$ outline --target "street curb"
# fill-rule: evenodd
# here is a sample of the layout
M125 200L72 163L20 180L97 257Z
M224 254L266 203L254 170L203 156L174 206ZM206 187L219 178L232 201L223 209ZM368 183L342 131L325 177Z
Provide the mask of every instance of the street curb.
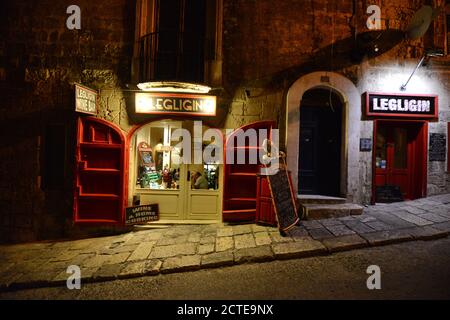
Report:
M369 246L374 247L400 243L414 241L416 240L408 233L402 232L398 230L394 231L387 230L383 231L380 231L363 234L360 235L368 242Z
M273 256L261 257L257 257L254 259L236 259L234 252L230 252L234 259L221 262L213 263L203 264L203 256L199 266L190 266L164 270L161 265L155 270L148 270L141 273L119 274L108 276L96 276L95 272L92 276L81 279L81 283L99 283L114 280L121 280L175 273L189 272L222 267L247 264L261 263L279 260L288 260L324 256L336 253L355 250L370 247L375 247L415 241L426 241L445 238L450 235L450 231L442 231L434 229L435 233L427 235L416 236L417 238L410 236L411 237L394 238L372 244L365 238L363 233L361 236L365 241L364 243L350 244L347 246L342 246L335 250L329 248L321 241L324 248L317 248L309 250L284 254L273 254ZM49 287L55 287L64 286L67 280L37 280L39 281L21 282L13 282L9 284L0 284L0 292L6 292L29 289L35 289Z
M355 234L356 235L350 235L324 239L322 242L330 253L349 251L364 248L369 247L367 240L360 236Z

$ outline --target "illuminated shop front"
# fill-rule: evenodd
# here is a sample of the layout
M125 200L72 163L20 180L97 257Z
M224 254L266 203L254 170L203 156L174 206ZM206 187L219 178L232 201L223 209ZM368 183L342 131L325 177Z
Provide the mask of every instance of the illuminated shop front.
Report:
M205 223L220 221L222 217L223 155L223 138L221 130L211 129L204 124L208 121L203 117L215 115L216 101L214 96L164 93L136 93L136 113L162 116L161 120L151 120L135 126L127 134L113 124L93 117L79 117L77 160L77 191L75 198L74 214L76 222L90 222L123 224L125 208L138 205L159 204L159 222L190 222L201 221ZM175 110L176 101L188 101L191 107L181 110ZM160 110L151 108L152 103L154 98L157 105L161 100L164 107ZM169 111L167 100L174 103Z
M365 93L366 117L374 119L373 187L372 200L376 202L411 200L427 196L427 171L428 121L436 121L438 117L438 97L429 95L399 94Z
M446 108L448 101L448 94L437 80L420 74L413 79L405 92L400 89L401 85L410 73L408 65L402 69L382 66L380 70L362 77L360 83L356 85L344 76L330 72L316 72L305 75L293 83L288 91L286 102L286 139L287 161L299 194L307 196L313 195L340 197L357 204L369 204L417 199L440 193L445 188L448 163L448 142Z
M209 128L191 120L157 120L141 126L135 130L130 139L129 185L128 201L129 205L159 203L160 220L183 221L201 220L205 222L216 222L221 220L221 194L223 182L223 165L218 161L203 159L202 155L206 148L211 145L211 140L203 140L204 132ZM201 130L200 140L195 141L194 139L183 148L179 147L178 136L174 139L174 134L178 134L181 128L185 130L194 138L194 130ZM198 154L202 156L197 159L193 158ZM201 127L195 129L195 125ZM194 159L199 161L194 163Z

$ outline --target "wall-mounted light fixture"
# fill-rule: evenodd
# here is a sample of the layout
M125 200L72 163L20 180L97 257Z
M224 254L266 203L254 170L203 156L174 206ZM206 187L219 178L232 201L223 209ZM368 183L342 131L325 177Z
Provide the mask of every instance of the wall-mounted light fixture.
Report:
M137 86L140 90L148 92L162 92L183 93L191 93L204 94L208 93L211 89L211 87L199 84L179 82L163 81L156 81L152 82L139 83Z
M431 57L442 57L444 54L442 50L440 49L435 49L431 50L427 50L417 65L408 79L405 84L403 84L400 88L401 91L405 91L406 89L406 87L411 79L415 73L423 64L425 60Z

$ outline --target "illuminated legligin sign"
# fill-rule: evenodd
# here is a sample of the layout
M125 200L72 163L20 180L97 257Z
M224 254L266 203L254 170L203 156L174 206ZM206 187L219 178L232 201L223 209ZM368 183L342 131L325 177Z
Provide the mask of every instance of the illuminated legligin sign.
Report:
M372 117L376 116L379 117L404 117L427 118L438 118L438 100L437 96L401 94L365 93L366 115Z
M155 93L141 92L135 94L135 109L136 113L155 114L170 114L208 116L216 116L216 96L202 95L159 93Z

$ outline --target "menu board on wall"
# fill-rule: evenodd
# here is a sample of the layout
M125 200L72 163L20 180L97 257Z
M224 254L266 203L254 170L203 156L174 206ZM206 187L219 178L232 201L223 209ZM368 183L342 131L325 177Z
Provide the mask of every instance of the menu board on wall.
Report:
M78 84L75 84L75 111L79 112L84 113L95 115L97 114L97 99L98 95L96 91Z
M435 133L431 133L430 135L429 146L429 161L445 162L446 156L446 136L445 134Z

